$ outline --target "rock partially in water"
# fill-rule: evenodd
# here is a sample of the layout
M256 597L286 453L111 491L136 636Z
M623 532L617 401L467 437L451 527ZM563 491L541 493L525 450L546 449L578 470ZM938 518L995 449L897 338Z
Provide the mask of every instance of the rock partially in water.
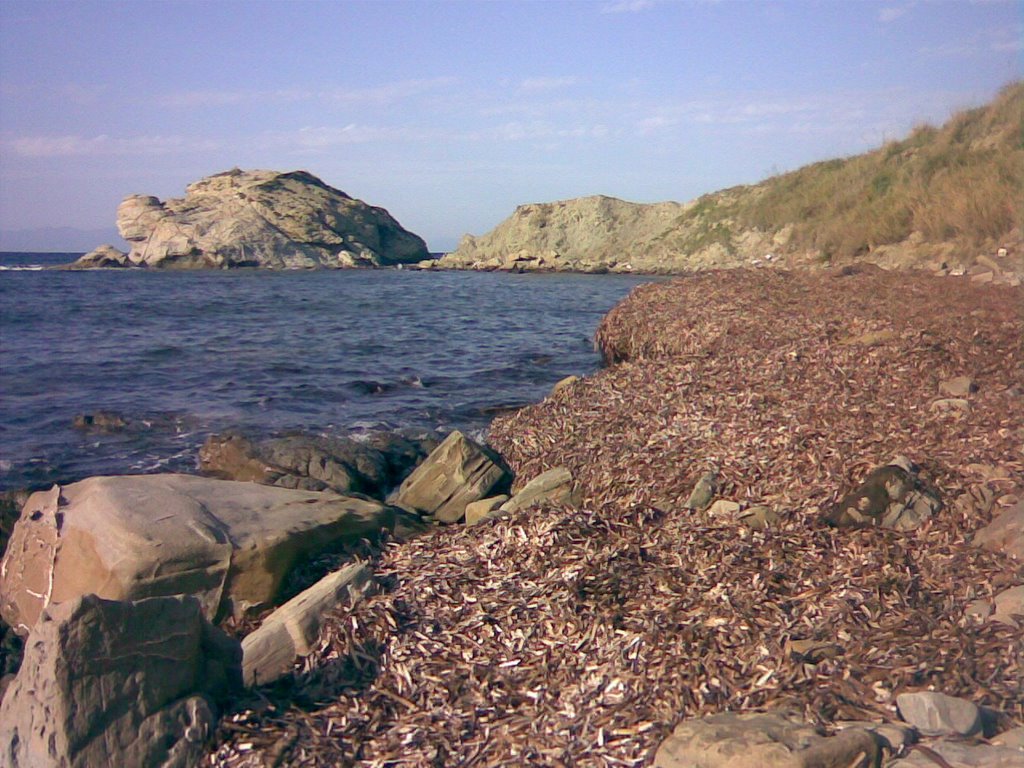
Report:
M162 202L154 196L130 195L118 207L117 223L121 236L132 245L126 256L108 245L97 249L76 262L75 267L130 266L195 269L203 268L256 267L284 269L326 267L330 268L373 267L418 262L430 257L423 239L403 229L385 209L368 205L332 187L307 172L244 171L235 169L199 180L187 187L185 197Z

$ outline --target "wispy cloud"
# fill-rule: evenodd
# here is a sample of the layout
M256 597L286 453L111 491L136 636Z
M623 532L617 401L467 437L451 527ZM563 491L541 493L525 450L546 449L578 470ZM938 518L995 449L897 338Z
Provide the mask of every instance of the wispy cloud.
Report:
M129 137L115 137L103 134L94 136L66 135L45 135L6 137L0 142L5 151L17 156L36 159L82 156L93 156L164 155L179 152L194 152L216 150L222 146L218 141L171 135L145 135Z
M656 5L657 0L613 0L603 4L600 13L606 14L637 13L648 9Z
M453 87L459 80L453 77L438 77L427 79L413 79L364 88L329 87L312 89L304 88L264 90L247 89L239 90L205 90L181 91L161 95L156 98L157 105L169 108L186 108L219 107L252 104L282 104L312 101L340 103L381 105L397 103L423 94Z
M1024 50L1024 24L1017 24L1008 28L1002 27L975 34L964 40L931 46L922 46L917 51L919 55L931 58L963 58L987 55L994 53L1018 53Z
M637 120L634 125L635 132L639 135L644 136L648 136L662 131L675 126L679 124L679 119L674 117L668 117L661 115L657 115Z
M533 122L509 122L497 127L494 133L497 138L507 141L542 140L573 138L605 138L611 134L611 130L608 126L601 124L565 126L558 126L546 122L537 121Z
M550 77L536 77L524 79L519 86L520 90L526 92L538 92L564 89L575 85L579 83L579 78L574 76L562 76Z
M903 6L891 6L885 7L880 10L878 18L881 23L890 23L906 15L911 8L908 4Z

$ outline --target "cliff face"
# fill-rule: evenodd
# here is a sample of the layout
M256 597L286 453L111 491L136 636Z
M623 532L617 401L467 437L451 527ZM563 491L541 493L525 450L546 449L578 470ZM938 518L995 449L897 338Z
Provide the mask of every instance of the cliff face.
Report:
M466 236L455 251L437 262L441 267L487 269L678 272L745 265L800 266L868 261L887 267L972 267L981 255L994 261L998 271L1024 275L1021 190L1024 186L1024 82L1007 87L990 105L955 115L943 127L920 126L906 138L859 156L813 164L751 186L737 187L709 194L689 203L634 204L605 197L589 197L553 203L520 206L511 217L483 237Z
M205 268L250 267L289 268L379 266L419 261L429 257L424 240L402 228L387 211L350 197L306 172L243 171L236 169L199 180L187 187L185 197L164 202L152 196L130 195L118 207L117 225L123 238L131 244L131 250L121 258L107 246L83 257L78 266L143 266L167 268Z

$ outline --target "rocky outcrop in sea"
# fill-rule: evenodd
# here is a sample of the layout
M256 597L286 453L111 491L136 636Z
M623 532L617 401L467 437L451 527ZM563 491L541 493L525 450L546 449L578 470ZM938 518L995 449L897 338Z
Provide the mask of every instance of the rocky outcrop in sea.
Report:
M117 226L122 237L132 245L127 254L109 245L100 246L74 263L76 268L121 267L130 266L187 269L250 267L281 269L375 267L418 262L430 257L423 239L405 229L383 208L371 206L332 187L308 172L245 171L236 169L206 177L188 186L185 197L161 201L154 196L128 195L117 209Z

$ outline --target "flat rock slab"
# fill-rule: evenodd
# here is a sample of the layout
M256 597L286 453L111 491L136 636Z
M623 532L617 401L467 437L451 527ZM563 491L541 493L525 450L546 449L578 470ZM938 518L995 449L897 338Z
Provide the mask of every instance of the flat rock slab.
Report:
M30 629L46 606L91 593L110 599L128 600L161 595L188 594L198 597L205 615L212 620L229 613L237 615L272 604L294 563L344 541L374 536L395 526L396 510L380 503L326 493L293 490L183 475L98 477L34 494L26 503L0 567L0 614L23 635Z
M210 684L238 678L239 645L208 624L194 598L164 597L132 602L109 601L90 595L49 607L29 637L22 667L0 706L0 764L14 768L91 768L95 766L131 766L189 768L203 761L208 738L216 722Z
M824 736L811 726L795 722L776 714L747 713L724 713L699 719L682 722L659 748L654 759L654 768L874 768L880 758L880 747L874 736L866 730L855 728L844 730L833 736Z
M351 605L375 591L377 585L369 568L364 563L354 563L326 576L267 616L258 628L242 640L242 674L245 685L250 686L272 682L286 675L292 668L296 660L311 654L318 639L323 617L327 612L343 604Z
M400 486L395 503L400 507L433 517L441 522L453 523L463 519L467 505L500 492L511 482L512 474L496 454L471 440L460 432L454 430L409 476Z
M928 742L927 749L939 755L948 764L957 768L1021 768L1024 764L1024 751L1006 746L976 745L945 741ZM930 755L919 749L913 749L907 757L891 763L891 768L935 768L939 763Z
M983 727L981 711L976 705L969 701L933 691L921 691L912 693L903 693L897 696L897 705L902 719L916 728L925 736L972 736L980 733Z
M510 514L542 502L550 502L568 504L575 504L572 473L566 467L557 467L546 471L530 480L520 491L502 505L500 509L503 514Z

